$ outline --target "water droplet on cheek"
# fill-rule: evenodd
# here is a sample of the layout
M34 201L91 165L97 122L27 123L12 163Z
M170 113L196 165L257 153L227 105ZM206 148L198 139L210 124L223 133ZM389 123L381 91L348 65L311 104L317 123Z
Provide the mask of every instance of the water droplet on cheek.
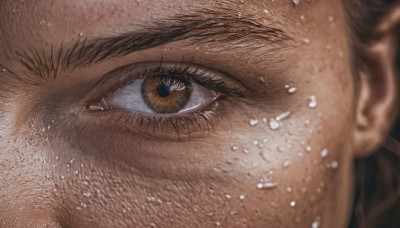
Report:
M290 205L293 209L296 205L296 201L291 201L290 204Z
M258 125L259 121L258 119L250 119L249 122L250 126L252 126L253 127Z
M278 130L280 128L280 124L275 118L271 118L270 120L269 118L269 128L272 130Z
M316 96L310 96L308 99L308 107L312 109L315 109L316 108L318 104Z
M268 179L264 180L266 179L261 179L259 183L257 185L257 189L263 190L264 189L272 189L276 188L278 184L277 183L272 181Z
M232 151L234 151L238 150L238 146L234 145L232 145L231 148Z
M329 151L327 149L323 149L320 153L321 158L325 158L329 155Z

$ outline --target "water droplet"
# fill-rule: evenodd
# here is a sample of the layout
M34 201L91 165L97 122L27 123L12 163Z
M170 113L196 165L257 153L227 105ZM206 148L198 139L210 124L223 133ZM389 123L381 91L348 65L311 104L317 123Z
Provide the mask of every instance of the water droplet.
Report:
M250 119L249 122L250 126L254 127L255 126L259 123L259 120L257 119Z
M295 207L296 205L296 201L291 201L290 204L291 207Z
M305 150L305 151L309 153L309 151L310 153L312 149L311 146L307 146Z
M290 118L291 112L289 111L285 111L287 112L282 113L279 115L275 117L276 121L281 121L287 119L289 116Z
M91 111L104 111L104 108L99 105L90 105L89 108Z
M250 152L248 148L243 148L243 152L247 154Z
M292 188L291 187L287 187L286 190L289 194L290 193L292 192Z
M332 161L329 165L329 167L333 169L336 169L340 166L339 165L338 161Z
M65 176L63 175L59 177L61 178L60 179L64 180L65 178Z
M2 71L5 72L8 70L4 68L3 67Z
M323 149L320 153L321 158L326 158L327 157L329 153L328 149Z
M319 216L317 216L314 220L311 226L313 228L319 228L320 226L321 221L321 217Z
M303 41L304 44L309 44L311 42L309 38L304 38Z
M264 13L269 14L269 12L266 8L264 11Z
M266 189L272 189L276 188L278 184L277 183L272 181L268 179L267 180L261 179L259 183L257 185L257 189L261 189L259 190Z
M297 92L297 88L295 87L290 87L289 89L288 87L288 92L289 94L293 94Z
M56 156L55 159L58 160L59 158L59 156Z
M259 145L259 141L258 140L254 140L253 143L254 147L255 146Z
M234 145L232 145L231 148L232 151L234 151L238 150L238 146Z
M231 199L233 197L231 195L227 194L225 196L226 199Z
M83 209L79 206L75 208L77 209L75 210L79 210L79 211Z
M245 199L245 195L240 195L239 198L241 201Z
M85 192L82 194L86 197L90 197L91 195L91 193L89 192Z
M269 121L269 128L272 130L278 130L280 127L280 123L274 118L270 118Z
M80 34L79 32L79 36L83 37L81 36L85 35L81 32Z
M291 160L286 160L283 164L284 169L285 168L288 168L289 167L291 162L289 161Z
M264 83L265 81L266 80L262 77L259 78L260 82L260 83Z
M316 96L312 95L314 96L310 96L308 99L308 107L312 109L316 108L317 106L318 105Z
M293 4L296 6L298 6L300 4L300 0L293 0Z

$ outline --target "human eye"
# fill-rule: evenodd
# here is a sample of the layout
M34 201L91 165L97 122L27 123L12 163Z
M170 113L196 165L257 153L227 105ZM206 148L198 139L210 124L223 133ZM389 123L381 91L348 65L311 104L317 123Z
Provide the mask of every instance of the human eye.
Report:
M97 90L100 91L94 100L90 101L87 110L94 115L101 114L118 116L112 123L123 124L125 128L143 133L152 137L162 137L174 135L180 137L207 132L215 126L215 121L223 115L221 111L224 107L221 103L234 99L239 99L246 96L247 90L241 83L225 74L213 69L191 63L153 63L135 64L118 69L111 73L105 80L100 82Z

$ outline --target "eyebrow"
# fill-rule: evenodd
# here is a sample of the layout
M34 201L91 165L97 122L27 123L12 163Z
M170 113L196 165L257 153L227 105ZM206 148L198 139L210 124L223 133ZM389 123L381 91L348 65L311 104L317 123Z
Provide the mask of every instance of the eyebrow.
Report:
M19 62L34 74L39 76L46 81L55 79L60 73L92 65L102 61L117 57L121 57L135 52L149 49L176 41L189 40L189 45L210 44L209 48L225 46L230 49L244 49L249 52L257 50L262 47L268 46L269 48L264 52L272 52L288 46L288 42L293 40L289 35L282 30L259 23L256 19L252 19L225 14L217 10L205 10L190 14L174 15L174 17L154 20L151 24L133 32L129 32L110 37L100 37L92 39L80 39L69 45L61 44L56 48L53 44L49 52L31 47L25 50L17 51L19 58Z

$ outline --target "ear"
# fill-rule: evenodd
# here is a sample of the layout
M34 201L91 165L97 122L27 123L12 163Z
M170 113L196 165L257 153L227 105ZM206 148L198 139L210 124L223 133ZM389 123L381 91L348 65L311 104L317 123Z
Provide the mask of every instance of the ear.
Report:
M372 41L364 47L367 59L367 63L359 70L360 84L357 104L356 107L356 126L354 132L354 149L355 157L362 157L367 156L376 151L385 141L388 136L397 116L398 96L398 85L399 73L396 65L399 57L400 27L400 5L395 6L390 11L383 21L376 29L376 35Z

